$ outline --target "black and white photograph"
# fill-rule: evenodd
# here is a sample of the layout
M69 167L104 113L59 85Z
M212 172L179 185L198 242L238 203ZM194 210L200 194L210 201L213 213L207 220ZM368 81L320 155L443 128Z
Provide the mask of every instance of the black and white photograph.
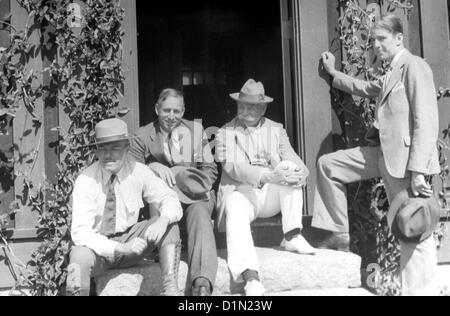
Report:
M119 296L172 297L171 312L210 314L217 312L274 312L295 302L295 297L331 297L450 296L450 0L177 0L155 1L133 0L0 0L0 296Z

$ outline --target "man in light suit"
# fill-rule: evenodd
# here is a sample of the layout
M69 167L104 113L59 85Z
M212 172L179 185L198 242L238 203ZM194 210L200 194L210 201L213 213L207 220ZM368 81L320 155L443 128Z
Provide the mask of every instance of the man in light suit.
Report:
M436 92L432 72L428 64L422 58L412 55L403 45L403 27L400 19L392 14L382 18L374 27L374 48L381 59L391 62L390 67L385 76L373 82L368 82L355 79L335 70L335 57L329 52L323 53L322 58L324 67L333 78L333 87L361 97L378 97L375 120L371 135L377 135L378 145L341 151L321 157L318 162L318 181L315 196L313 226L330 232L320 246L341 250L348 250L349 240L349 228L347 211L346 184L378 177L383 177L389 201L393 200L399 192L410 187L415 195L432 196L432 186L427 182L428 176L440 173L437 145L439 126ZM401 242L401 267L403 295L423 294L429 290L436 266L436 247L432 237L420 244Z
M228 259L228 265L235 282L245 282L245 295L250 296L263 296L265 291L259 277L258 261L252 238L250 224L258 218L268 218L277 215L281 209L283 229L285 236L282 245L286 250L306 254L315 254L314 250L301 235L303 202L303 190L309 171L290 145L288 137L282 125L264 117L268 104L274 100L266 96L262 83L249 79L241 91L230 95L237 103L237 117L219 130L216 136L216 160L222 164L223 170L218 195L218 224L220 229L226 228Z
M165 89L161 93L155 108L158 115L158 120L140 129L137 133L137 137L132 140L130 154L136 161L147 164L153 172L167 183L172 189L181 188L180 179L177 172L188 174L190 181L204 190L198 194L192 191L192 185L183 184L185 194L179 189L177 191L184 210L184 217L188 238L187 244L188 250L189 278L192 282L192 293L186 292L194 296L209 296L213 291L218 265L217 253L211 218L215 204L215 193L212 187L218 176L217 166L214 160L205 131L200 123L184 120L185 107L183 93L174 89Z

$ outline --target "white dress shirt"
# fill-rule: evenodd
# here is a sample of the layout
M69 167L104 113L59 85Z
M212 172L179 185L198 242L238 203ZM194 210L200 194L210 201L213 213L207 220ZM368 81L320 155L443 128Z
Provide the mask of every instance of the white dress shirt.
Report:
M133 162L127 162L117 175L114 185L116 200L116 233L123 233L137 223L140 209L144 206L143 200L158 207L161 216L167 217L171 224L179 221L182 216L182 209L176 193L172 190L145 165ZM105 257L113 257L117 243L100 234L102 225L102 218L105 206L109 180L112 174L104 170L97 161L84 171L77 179L74 186L73 194L72 239L75 245L87 247L91 249L99 255Z
M263 167L270 168L271 162L271 157L269 148L270 144L270 138L267 137L267 131L263 127L264 117L256 127L240 126L239 125L238 129L244 136L245 151L247 156L248 161L251 165ZM272 166L273 169L276 166Z

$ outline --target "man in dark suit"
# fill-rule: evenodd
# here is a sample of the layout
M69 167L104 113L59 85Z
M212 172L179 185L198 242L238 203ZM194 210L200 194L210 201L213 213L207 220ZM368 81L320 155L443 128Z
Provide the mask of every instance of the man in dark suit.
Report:
M429 196L433 194L432 187L426 180L428 176L438 174L440 170L437 146L439 127L437 100L432 71L427 63L422 58L412 55L403 45L403 28L401 20L392 14L382 18L375 26L373 31L374 41L374 49L381 59L391 63L388 72L378 80L369 82L355 79L340 72L335 69L335 57L329 52L323 53L322 58L325 69L333 78L333 86L348 93L364 97L378 97L375 120L372 135L379 135L378 146L362 147L340 151L321 157L318 163L318 182L315 196L313 226L330 232L329 237L324 240L321 246L347 251L349 241L346 191L345 184L379 177L383 178L389 202L392 202L398 193L410 187L415 196ZM403 295L425 294L432 288L432 279L437 265L436 258L436 246L432 236L426 240L415 243L401 242L401 266Z
M183 205L184 215L188 237L188 253L189 277L192 282L192 296L207 296L212 294L218 266L217 252L211 217L214 209L216 198L212 187L218 176L217 166L214 161L205 131L200 123L184 120L183 116L185 111L184 98L182 92L172 89L165 89L161 93L155 109L159 119L137 131L136 138L132 140L130 152L132 157L139 162L145 163L154 173L162 179L172 188L176 190ZM194 193L195 187L200 188Z

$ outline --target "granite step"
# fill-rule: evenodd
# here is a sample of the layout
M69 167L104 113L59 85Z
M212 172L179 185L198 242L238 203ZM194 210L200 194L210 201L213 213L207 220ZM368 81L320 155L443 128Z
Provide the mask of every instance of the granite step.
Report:
M315 256L308 256L292 253L276 248L257 248L261 274L261 279L268 293L286 293L290 291L309 290L340 289L361 288L361 276L360 269L361 261L360 257L354 254L325 250L319 250ZM160 281L161 274L159 264L151 261L144 261L139 265L133 268L120 270L111 270L106 274L96 280L98 296L158 296L161 290ZM219 251L219 265L215 288L213 295L222 296L239 295L243 293L243 285L234 283L230 275L226 262L226 251ZM180 267L179 287L184 292L186 288L188 269L187 264L182 260Z

